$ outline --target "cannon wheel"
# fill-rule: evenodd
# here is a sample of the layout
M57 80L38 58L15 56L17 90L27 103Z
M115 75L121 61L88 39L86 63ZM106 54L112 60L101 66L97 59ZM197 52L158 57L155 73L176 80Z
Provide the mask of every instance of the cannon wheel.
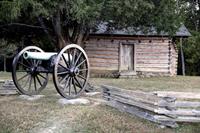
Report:
M88 58L86 54L83 49L79 46L75 44L70 44L63 48L57 56L55 63L53 75L53 80L56 88L59 94L65 98L70 99L76 98L77 97L84 91L88 81L89 75L89 63Z
M39 65L41 62L42 61L31 59L24 59L23 57L23 53L26 51L39 52L43 52L43 50L35 46L28 46L18 53L15 57L12 64L13 69L12 72L12 77L15 84L15 85L20 93L26 95L34 95L38 94L46 87L48 80L48 75L47 73L43 73L35 72L35 70Z

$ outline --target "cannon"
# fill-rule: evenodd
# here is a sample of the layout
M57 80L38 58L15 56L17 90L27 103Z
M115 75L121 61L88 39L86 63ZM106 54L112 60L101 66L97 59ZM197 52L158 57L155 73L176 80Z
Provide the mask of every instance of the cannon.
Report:
M12 77L15 85L19 92L20 93L26 95L37 95L47 86L49 74L52 72L54 85L58 93L65 98L70 99L75 98L81 95L81 94L85 89L87 85L89 77L89 63L88 58L84 50L79 46L75 44L70 44L63 48L60 52L56 53L52 52L45 52L38 47L34 46L30 46L26 47L17 54L14 58L12 65Z

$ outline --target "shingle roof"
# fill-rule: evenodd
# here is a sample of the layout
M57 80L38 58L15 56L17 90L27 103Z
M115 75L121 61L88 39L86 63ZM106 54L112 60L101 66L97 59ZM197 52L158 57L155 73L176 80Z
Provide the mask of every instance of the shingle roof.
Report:
M104 23L99 24L95 30L91 31L91 34L98 35L119 35L136 36L169 36L169 34L165 32L160 32L158 35L158 32L154 29L156 28L151 28L150 31L146 32L140 31L142 30L137 30L133 28L126 28L118 30L113 28L111 29L108 25L107 27L107 23L104 22ZM177 37L187 37L191 36L191 34L185 26L186 25L181 25L181 26L178 30L175 35Z
M181 25L181 26L176 33L176 36L179 37L186 37L193 36L191 34L185 26L186 25Z

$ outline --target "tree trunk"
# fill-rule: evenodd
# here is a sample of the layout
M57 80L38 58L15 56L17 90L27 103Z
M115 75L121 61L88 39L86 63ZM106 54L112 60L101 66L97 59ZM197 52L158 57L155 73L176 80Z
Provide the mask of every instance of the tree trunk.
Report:
M180 45L181 59L182 71L182 75L185 76L185 66L184 55L182 43L183 43L183 38L180 38Z
M70 25L66 25L62 27L61 26L61 16L60 11L57 11L57 12L53 18L52 21L54 29L57 39L57 47L59 50L66 46L67 44L74 43L80 45L82 48L83 46L83 42L85 39L87 35L87 38L89 34L88 34L89 29L86 30L88 31L84 31L82 26L82 24L75 22L74 23ZM61 30L64 29L63 31ZM72 31L70 31L71 29ZM72 34L70 33L72 32Z
M63 48L66 44L66 43L63 36L62 35L61 24L60 15L60 11L57 11L56 15L53 19L53 25L55 33L57 37L57 47L59 50Z
M6 56L3 56L4 60L4 72L6 72Z
M45 26L45 22L44 22L42 17L38 17L38 20L40 24L43 29L44 32L47 36L50 41L51 45L55 44L55 40L54 39L50 34L46 25Z
M197 5L198 3L198 8L199 10L197 11L197 15L200 16L200 2L199 0L198 2ZM197 22L198 20L198 33L200 30L200 19L199 16Z
M81 33L79 33L77 40L77 44L81 46L82 48L83 46L83 36L85 36Z
M81 27L83 26L79 26L79 29L77 33L76 43L82 47L83 48L84 47L84 43L87 39L89 36L89 28L88 28L85 30L84 31Z

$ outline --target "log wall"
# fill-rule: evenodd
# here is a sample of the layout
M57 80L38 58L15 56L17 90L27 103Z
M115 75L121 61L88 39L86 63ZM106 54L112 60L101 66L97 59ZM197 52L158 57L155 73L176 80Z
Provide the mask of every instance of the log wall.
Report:
M147 39L143 40L137 45L136 46L136 72L137 70L140 74L141 75L151 76L158 75L162 76L165 75L171 75L170 66L172 62L172 55L170 49L170 40L167 38L163 39L161 38L159 39L151 39L153 40Z
M119 61L119 55L118 57L119 49L119 45L114 40L113 42L109 39L100 39L93 38L95 39L90 39L85 45L84 51L85 50L88 56L90 64L91 74L93 76L109 76L109 77L113 75L112 73L114 72L114 73L118 71Z
M141 76L145 75L146 76L171 76L176 75L177 71L177 58L178 56L175 44L173 44L169 38L163 37L112 37L108 37L92 36L85 44L85 50L89 58L91 70L91 73L94 74L99 73L100 75L103 74L111 74L119 72L120 68L120 44L126 44L135 45L135 57L136 55L135 67L137 74Z
M178 61L178 51L177 47L175 43L171 43L170 45L171 59L170 65L172 66L170 66L171 70L170 72L172 76L177 75L177 71Z

